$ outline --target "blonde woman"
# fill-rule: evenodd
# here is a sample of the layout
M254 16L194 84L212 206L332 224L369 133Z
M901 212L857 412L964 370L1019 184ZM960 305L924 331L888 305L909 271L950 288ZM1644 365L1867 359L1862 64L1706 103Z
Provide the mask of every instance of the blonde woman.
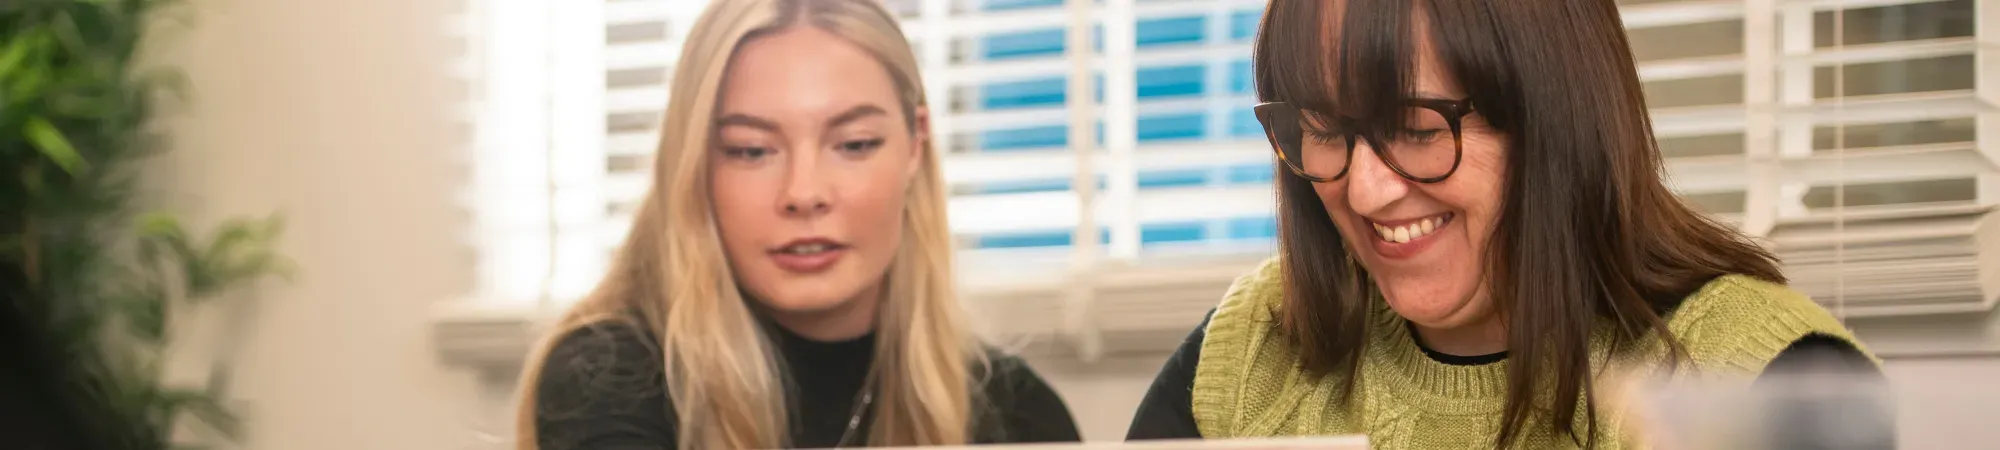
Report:
M914 56L892 15L872 0L717 0L694 24L672 83L653 186L610 273L592 294L569 311L524 373L518 444L521 449L694 449L922 445L1079 440L1074 421L1058 396L1020 360L990 353L968 330L953 291L951 241L945 219L946 200Z

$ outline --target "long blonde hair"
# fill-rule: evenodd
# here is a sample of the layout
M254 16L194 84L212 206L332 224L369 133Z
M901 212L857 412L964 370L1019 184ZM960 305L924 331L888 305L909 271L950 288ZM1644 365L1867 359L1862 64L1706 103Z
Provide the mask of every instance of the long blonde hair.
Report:
M583 327L620 320L656 332L681 448L774 448L787 446L787 398L772 342L764 334L729 271L711 211L706 162L719 91L728 61L744 40L790 27L809 26L827 31L874 55L893 78L915 133L917 109L926 105L916 60L892 13L872 0L715 0L692 27L672 81L652 187L638 210L634 225L608 273L592 293L568 310L531 356L522 376L517 425L518 449L536 449L535 389L550 350L561 337ZM955 445L969 442L978 396L974 378L989 363L978 339L970 331L954 291L952 241L946 219L947 200L936 151L925 138L920 173L907 193L903 239L888 271L877 318L877 337L872 372L878 391L867 436L869 445Z

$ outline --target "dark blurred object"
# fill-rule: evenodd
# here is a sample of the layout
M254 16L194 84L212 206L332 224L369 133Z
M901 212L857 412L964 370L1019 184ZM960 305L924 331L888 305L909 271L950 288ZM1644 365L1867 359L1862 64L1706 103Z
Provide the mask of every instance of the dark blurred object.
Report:
M224 377L214 375L204 387L180 388L163 384L161 351L169 344L169 315L204 300L225 297L231 289L289 269L289 263L270 249L282 223L275 219L225 221L212 236L192 236L170 215L134 215L140 162L162 149L160 135L147 127L160 94L181 92L176 71L139 65L140 47L178 0L7 0L0 3L0 174L0 262L0 284L6 304L0 306L0 357L0 446L12 449L165 449L186 441L231 442L236 435L236 419L222 404ZM227 374L227 359L212 364L211 374Z
M1874 362L1853 349L1819 344L1806 350L1781 354L1758 380L1756 389L1769 408L1770 449L1896 449L1895 406L1890 388ZM1832 338L1818 337L1825 342Z
M1727 378L1697 378L1691 381L1662 381L1643 396L1639 403L1651 408L1649 426L1655 448L1670 449L1730 448L1735 449L1861 450L1896 449L1895 395L1876 363L1856 350L1828 337L1809 337L1798 342L1771 362L1766 370L1749 383Z

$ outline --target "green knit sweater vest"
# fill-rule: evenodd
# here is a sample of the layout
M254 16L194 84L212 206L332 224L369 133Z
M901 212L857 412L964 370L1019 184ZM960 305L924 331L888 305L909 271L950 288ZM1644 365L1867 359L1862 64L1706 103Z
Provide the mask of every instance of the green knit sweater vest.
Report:
M1416 345L1402 319L1378 301L1372 315L1353 397L1344 404L1337 401L1338 376L1312 377L1299 370L1297 352L1278 335L1273 315L1281 302L1281 267L1275 258L1234 282L1207 327L1195 375L1191 407L1204 438L1366 434L1373 448L1459 449L1493 448L1506 396L1507 361L1477 366L1453 366L1432 360ZM1669 329L1687 353L1683 369L1672 373L1745 385L1793 341L1816 332L1859 344L1831 314L1805 296L1778 284L1732 275L1717 278L1689 297L1667 317ZM1658 367L1666 362L1664 344L1652 338L1615 355L1608 355L1609 335L1601 331L1592 338L1592 368ZM1643 448L1629 432L1624 415L1600 404L1596 436L1600 448ZM1576 448L1569 438L1555 434L1533 414L1514 448ZM1580 408L1575 428L1581 433L1586 420Z

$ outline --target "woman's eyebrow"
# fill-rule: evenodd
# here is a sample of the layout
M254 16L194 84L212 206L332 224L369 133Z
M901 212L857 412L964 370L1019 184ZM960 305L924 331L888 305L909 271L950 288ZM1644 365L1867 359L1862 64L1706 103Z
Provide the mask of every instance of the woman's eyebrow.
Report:
M827 121L827 128L834 128L866 117L887 115L886 109L874 104L860 104L848 109L840 114L834 116Z
M776 122L768 119L740 113L731 113L723 116L716 120L716 124L717 128L732 126L745 126L775 133L781 131Z

